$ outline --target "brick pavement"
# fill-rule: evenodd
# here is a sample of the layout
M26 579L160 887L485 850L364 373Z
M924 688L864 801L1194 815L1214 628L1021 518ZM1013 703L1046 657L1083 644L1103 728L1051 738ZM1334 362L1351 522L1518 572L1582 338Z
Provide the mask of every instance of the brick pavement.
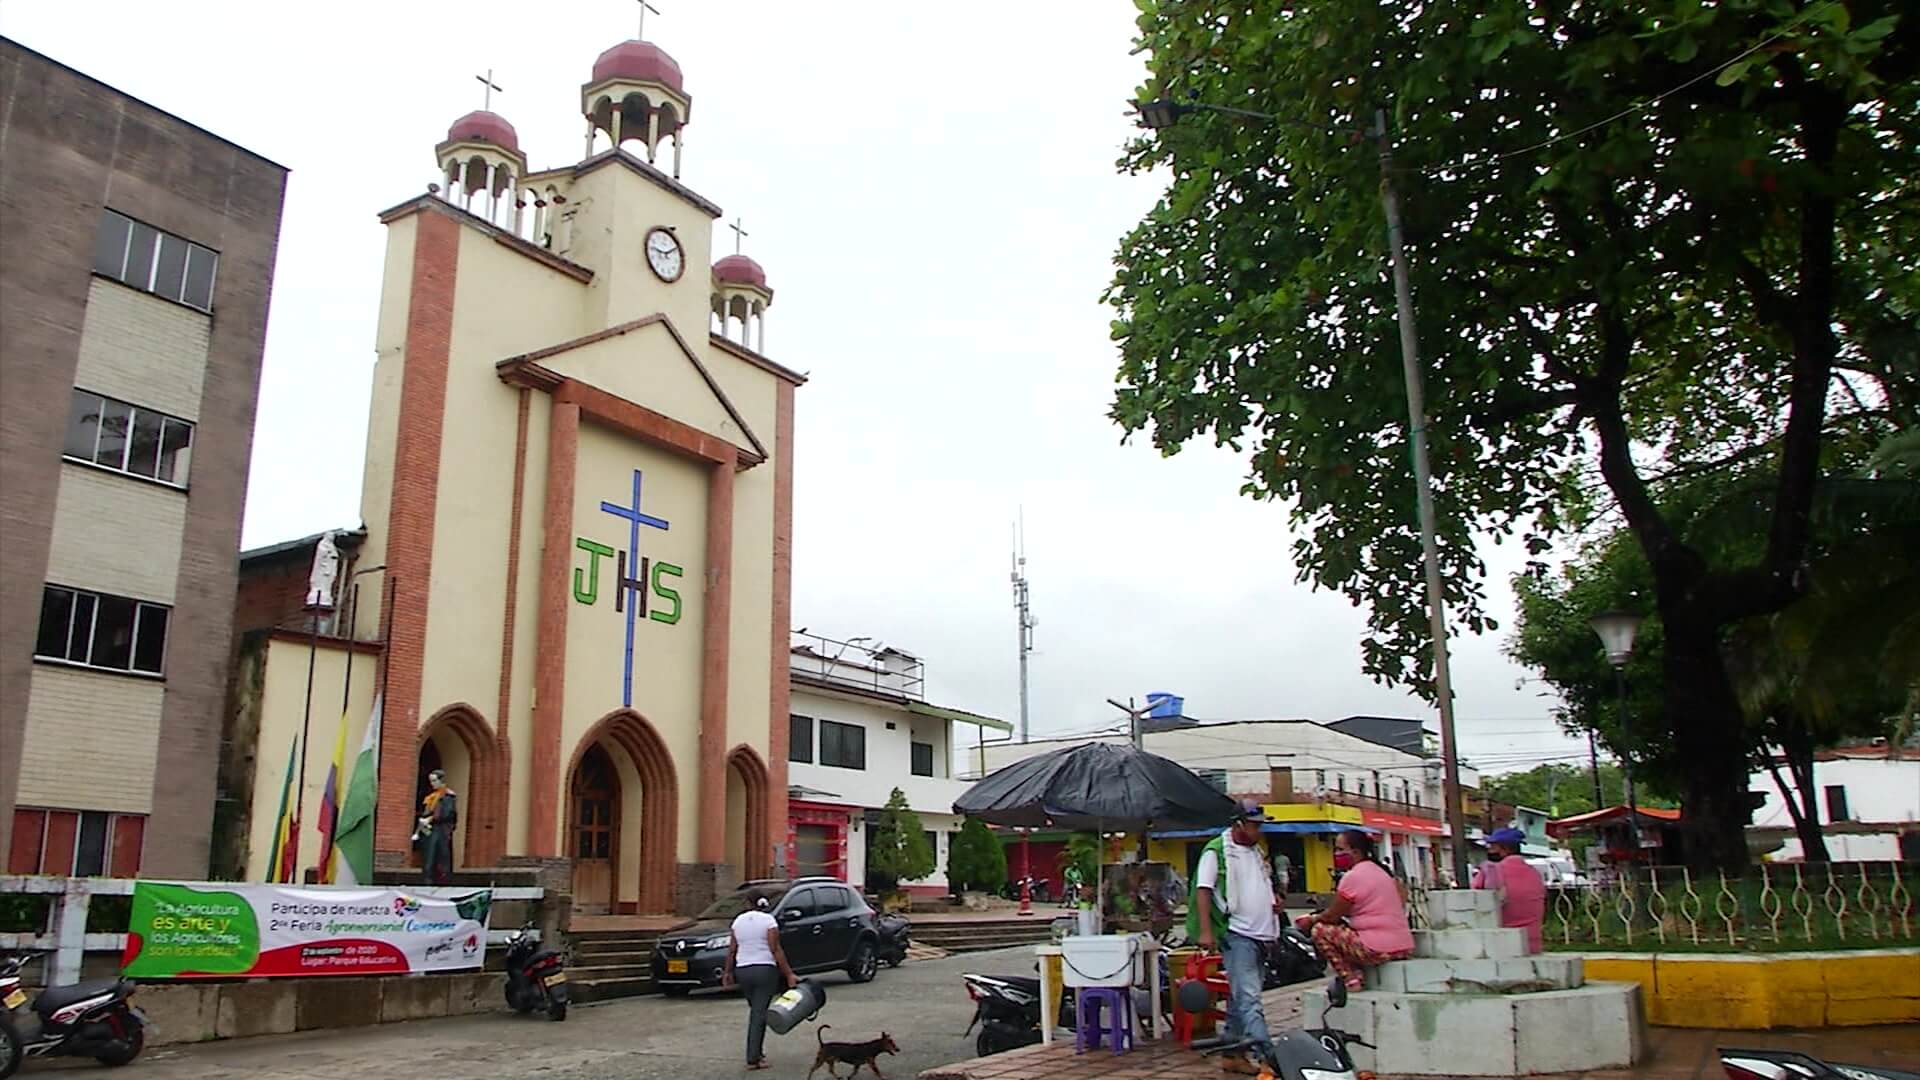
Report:
M1909 1025L1805 1031L1755 1032L1649 1028L1649 1060L1631 1070L1609 1070L1541 1077L1537 1080L1717 1080L1722 1076L1716 1051L1723 1046L1794 1049L1822 1059L1860 1065L1920 1069L1920 1027ZM1075 1055L1072 1039L922 1071L918 1080L1195 1080L1222 1076L1217 1064L1169 1041L1144 1043L1139 1051L1117 1057L1104 1051ZM1419 1080L1396 1076L1388 1080Z

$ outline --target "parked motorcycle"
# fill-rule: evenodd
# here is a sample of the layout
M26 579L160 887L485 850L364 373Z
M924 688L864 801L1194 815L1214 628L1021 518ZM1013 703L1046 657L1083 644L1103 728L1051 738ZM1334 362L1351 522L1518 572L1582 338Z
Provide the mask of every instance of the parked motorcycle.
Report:
M1328 1026L1328 1014L1347 1003L1347 991L1343 980L1336 975L1327 987L1328 1006L1321 1015L1319 1027L1283 1031L1266 1040L1195 1040L1192 1047L1208 1056L1230 1054L1243 1055L1259 1069L1260 1080L1355 1080L1357 1073L1348 1048L1351 1044L1373 1048L1358 1037Z
M1309 935L1295 926L1287 925L1277 939L1268 946L1264 955L1263 989L1270 989L1319 978L1326 974L1326 965Z
M1920 1073L1889 1069L1881 1066L1866 1066L1826 1062L1795 1051L1724 1048L1719 1051L1722 1068L1729 1080L1920 1080Z
M907 916L897 913L880 914L876 922L878 937L877 958L891 967L897 968L905 962L911 935L911 922Z
M977 1025L980 1029L976 1042L976 1056L985 1057L1041 1042L1041 981L1037 978L963 973L962 977L969 995L976 1002L976 1012L963 1035L971 1034ZM1072 999L1063 987L1056 1015L1061 1023L1070 1027L1073 1022Z
M543 1007L550 1021L562 1021L566 1018L570 997L562 952L544 947L532 934L533 924L529 922L508 937L505 958L506 981L505 994L507 1004L517 1013L526 1014Z
M128 1003L137 986L125 978L95 980L45 989L34 999L22 988L24 959L18 956L0 957L0 1080L13 1076L26 1057L90 1057L107 1066L123 1066L133 1061L142 1051L148 1022L143 1013Z

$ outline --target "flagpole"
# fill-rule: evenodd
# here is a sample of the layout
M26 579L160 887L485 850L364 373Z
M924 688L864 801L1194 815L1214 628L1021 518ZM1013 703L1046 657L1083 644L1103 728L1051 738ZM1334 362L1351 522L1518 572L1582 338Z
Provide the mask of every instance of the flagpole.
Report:
M376 700L381 700L388 684L391 630L393 625L392 612L397 590L397 575L388 572L385 578L385 595L381 610L382 625L380 658L377 670ZM380 809L380 776L383 763L379 738L374 742L374 798L370 823L375 841L375 851L377 856L378 821ZM360 884L372 884L371 880Z
M342 704L339 722L344 729L351 704L351 687L355 656L353 645L357 638L357 605L359 586L356 582L351 585L344 611L346 631L341 637L346 638ZM344 794L344 777L335 777L334 821L329 824L329 838L324 848L329 864L336 858L334 849L337 838L340 801ZM322 882L330 882L332 876L329 865L316 866L318 876ZM344 730L338 737L344 739Z
M299 765L297 774L295 815L290 830L291 864L297 874L300 863L298 838L301 824L304 820L304 798L313 693L317 661L317 644L320 607L310 607L309 657L303 718L300 740ZM304 882L295 881L288 883L299 884Z

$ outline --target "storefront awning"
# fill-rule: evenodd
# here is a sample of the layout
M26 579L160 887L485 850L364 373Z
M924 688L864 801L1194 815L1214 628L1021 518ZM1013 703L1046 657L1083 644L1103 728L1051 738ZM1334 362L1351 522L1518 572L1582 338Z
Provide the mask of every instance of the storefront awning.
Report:
M1378 834L1381 830L1375 827L1348 823L1303 821L1273 822L1269 821L1262 824L1262 832L1272 834L1332 834L1354 829L1370 833ZM1149 835L1156 839L1185 839L1211 837L1219 834L1224 830L1214 829L1197 830L1157 831Z

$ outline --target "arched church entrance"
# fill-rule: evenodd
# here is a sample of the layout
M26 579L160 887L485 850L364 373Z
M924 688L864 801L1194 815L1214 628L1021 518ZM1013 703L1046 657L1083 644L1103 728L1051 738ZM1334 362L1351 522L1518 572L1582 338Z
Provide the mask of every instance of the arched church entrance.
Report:
M587 748L573 774L570 790L570 839L567 852L573 859L573 893L575 910L585 914L603 914L615 909L621 802L620 777L610 756L601 744Z
M579 743L568 775L570 796L564 850L574 861L574 908L584 914L608 912L662 914L673 912L677 872L678 804L677 781L670 752L651 724L637 713L623 708L605 716Z
M440 708L421 729L417 759L414 812L430 789L428 778L435 769L445 769L449 785L456 794L459 820L455 830L455 868L492 866L504 852L505 838L503 828L509 780L506 751L477 710L462 702ZM419 854L416 850L410 858L411 865L419 865Z
M727 841L727 860L746 879L769 877L772 851L767 819L768 773L766 765L752 748L743 744L735 748L728 756L725 836Z

